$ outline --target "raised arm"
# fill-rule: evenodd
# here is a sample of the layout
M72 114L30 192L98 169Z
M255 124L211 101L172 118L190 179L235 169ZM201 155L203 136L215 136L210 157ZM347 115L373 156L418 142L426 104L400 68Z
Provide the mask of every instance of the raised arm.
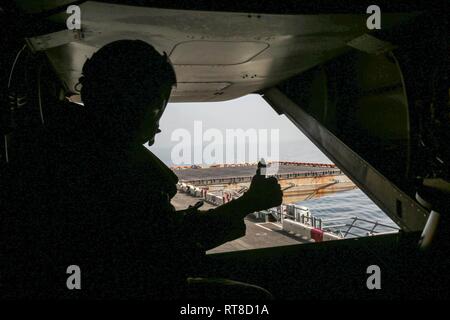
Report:
M245 235L245 227L244 218L249 214L256 211L267 209L280 205L282 201L282 192L279 183L275 177L271 177L267 178L261 174L259 167L257 173L252 180L249 190L240 197L216 208L205 211L195 210L185 210L183 222L184 226L190 228L192 236L196 238L197 242L204 250L208 250L218 246L226 242L236 239Z

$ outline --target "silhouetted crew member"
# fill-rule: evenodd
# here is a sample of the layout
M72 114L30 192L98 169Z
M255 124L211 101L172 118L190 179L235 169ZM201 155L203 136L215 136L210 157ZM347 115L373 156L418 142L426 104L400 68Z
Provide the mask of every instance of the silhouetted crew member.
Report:
M174 70L165 55L160 55L150 44L137 40L121 40L106 45L85 62L81 79L81 96L84 106L70 110L49 129L50 134L40 140L37 151L26 156L32 174L21 173L24 183L9 188L9 196L17 204L8 212L12 219L8 220L10 237L8 247L10 268L29 272L10 287L18 296L32 294L61 297L114 298L132 297L162 299L179 298L188 294L187 277L196 275L205 251L245 234L244 216L252 212L276 206L281 203L282 193L276 179L256 175L249 189L241 198L207 211L200 211L195 208L176 212L169 201L176 193L177 176L143 145L147 141L152 145L159 130L159 122L176 81ZM79 265L82 271L82 291L69 292L65 286L66 277L65 271L68 265ZM23 203L17 194L28 193ZM28 268L27 263L31 258L36 266Z

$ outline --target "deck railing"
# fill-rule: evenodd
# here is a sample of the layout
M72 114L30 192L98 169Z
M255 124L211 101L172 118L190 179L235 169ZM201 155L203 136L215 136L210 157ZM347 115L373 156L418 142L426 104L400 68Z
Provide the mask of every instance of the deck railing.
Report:
M326 232L332 233L344 238L351 236L354 237L378 235L382 234L395 233L400 230L398 227L390 225L374 220L370 220L354 216L350 217L335 218L325 219L313 216L307 207L305 207L294 205L282 205L282 206L264 211L265 215L270 214L278 221L282 221L282 219L290 219L306 225L312 227L320 229Z
M354 216L349 218L341 218L329 219L323 220L323 230L326 231L336 233L343 237L353 236L358 237L363 235L361 234L355 233L355 229L364 232L366 236L394 233L398 232L400 229L394 226L385 224L378 221L369 220L362 218ZM382 231L377 230L381 227L386 230ZM363 222L365 225L358 224L358 222ZM350 223L347 221L351 221Z

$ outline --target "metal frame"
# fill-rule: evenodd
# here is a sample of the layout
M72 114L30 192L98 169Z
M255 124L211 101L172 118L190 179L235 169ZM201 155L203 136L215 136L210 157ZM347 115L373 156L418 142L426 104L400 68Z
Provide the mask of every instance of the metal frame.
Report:
M264 92L264 99L277 110L281 111L330 159L387 214L405 231L418 231L423 229L429 213L379 172L333 134L277 88L270 88ZM397 214L399 201L402 207L401 217Z

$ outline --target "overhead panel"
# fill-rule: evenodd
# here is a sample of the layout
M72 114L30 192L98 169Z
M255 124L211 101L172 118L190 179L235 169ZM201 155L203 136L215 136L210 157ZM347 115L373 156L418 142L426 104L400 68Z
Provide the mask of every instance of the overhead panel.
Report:
M77 93L74 89L78 82L84 61L94 52L107 43L121 39L139 39L150 43L159 51L168 53L174 66L178 81L192 84L189 88L182 84L171 98L171 102L204 101L224 101L262 90L327 61L352 49L352 40L357 39L368 32L366 25L366 12L307 14L271 14L252 12L237 12L164 9L147 7L140 1L138 6L92 1L78 2L81 10L81 31L75 34L66 27L67 14L64 10L48 16L48 20L54 25L60 25L61 29L51 34L36 34L28 40L34 45L36 50L46 51L51 63L71 93ZM35 5L28 7L27 1L19 1L20 5L29 11L34 12L64 6L68 1L37 1ZM383 27L387 28L413 17L413 13L384 13L383 18ZM208 87L205 83L230 83L226 88L220 88L220 94L215 86ZM197 90L191 90L193 86L198 86ZM182 88L188 88L183 94Z
M262 42L227 41L203 41L193 41L183 42L176 45L170 55L170 58L173 64L196 65L232 65L241 64L249 61L269 47L269 44Z

